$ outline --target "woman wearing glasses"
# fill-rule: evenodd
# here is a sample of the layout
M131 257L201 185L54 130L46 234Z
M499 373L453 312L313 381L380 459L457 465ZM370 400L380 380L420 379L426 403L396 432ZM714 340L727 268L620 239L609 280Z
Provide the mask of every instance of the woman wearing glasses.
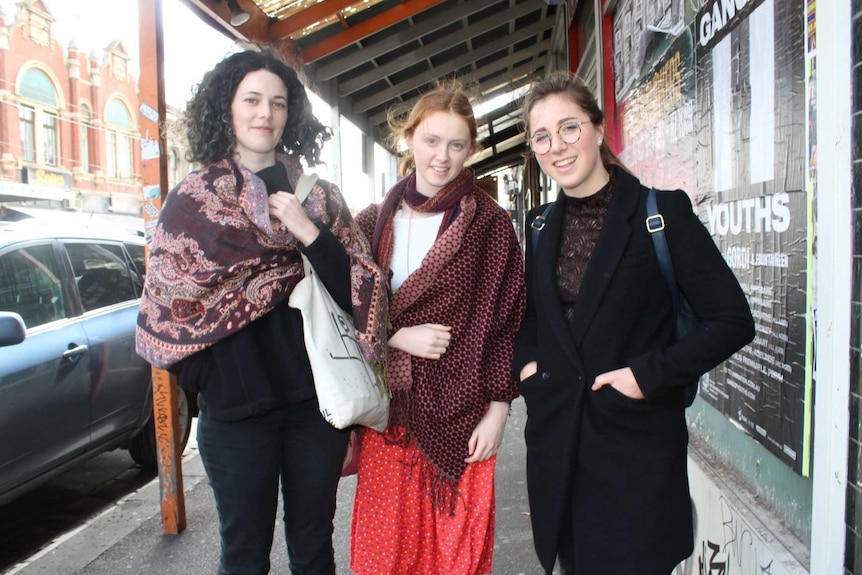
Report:
M683 191L658 192L658 207L663 216L677 283L698 318L698 326L676 341L671 294L661 272L646 221L647 188L622 166L606 144L604 116L591 92L570 75L557 73L533 85L525 100L524 115L529 144L542 170L559 185L561 192L551 208L540 206L530 212L527 222L543 229L527 239L526 268L528 293L526 317L519 332L513 364L529 411L526 428L528 488L535 549L548 575L558 559L564 575L625 574L668 575L693 549L693 527L686 466L687 436L684 389L750 341L754 335L752 317L745 296Z

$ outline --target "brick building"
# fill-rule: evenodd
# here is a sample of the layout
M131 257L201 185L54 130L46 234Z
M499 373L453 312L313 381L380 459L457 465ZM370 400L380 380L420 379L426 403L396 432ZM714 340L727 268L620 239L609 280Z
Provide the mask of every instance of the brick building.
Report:
M121 39L111 42L101 54L84 54L75 47L74 40L64 47L51 32L55 18L41 0L26 0L17 4L17 13L13 20L0 13L0 205L140 216L142 200L141 149L138 116L139 105L137 80L130 71L130 58ZM169 148L169 178L171 186L179 179L183 155L175 148Z

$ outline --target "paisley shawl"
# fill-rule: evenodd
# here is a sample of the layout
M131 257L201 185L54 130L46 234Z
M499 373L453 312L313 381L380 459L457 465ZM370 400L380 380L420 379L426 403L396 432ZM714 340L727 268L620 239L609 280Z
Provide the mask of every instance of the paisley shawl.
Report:
M226 158L188 176L169 194L150 242L145 284L141 299L136 338L136 351L155 367L166 368L236 332L285 301L304 273L297 241L280 221L269 216L267 191L262 180L244 166ZM352 313L360 347L368 361L381 364L385 361L387 294L379 268L373 261L368 243L353 219L337 187L319 179L303 205L309 217L327 227L344 246L350 259ZM277 160L285 166L290 183L295 186L303 170L297 159L278 153Z

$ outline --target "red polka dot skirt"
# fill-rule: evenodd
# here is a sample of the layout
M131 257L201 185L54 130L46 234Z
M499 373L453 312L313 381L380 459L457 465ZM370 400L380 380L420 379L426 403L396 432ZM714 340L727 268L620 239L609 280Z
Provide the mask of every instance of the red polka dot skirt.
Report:
M448 509L435 509L421 480L420 465L428 464L415 446L403 447L385 444L382 434L367 430L362 441L352 522L350 567L356 575L485 575L491 573L495 520L494 479L496 456L486 461L469 464L458 485L458 499L454 516L450 516ZM421 463L415 464L416 457L422 458ZM404 462L414 462L412 466Z

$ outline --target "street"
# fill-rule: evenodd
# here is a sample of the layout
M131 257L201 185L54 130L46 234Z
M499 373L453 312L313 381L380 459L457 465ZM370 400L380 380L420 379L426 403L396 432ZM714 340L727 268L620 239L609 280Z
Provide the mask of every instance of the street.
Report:
M0 507L0 573L4 573L18 562L35 553L58 537L74 529L111 505L117 500L147 484L158 475L154 472L145 470L136 465L127 450L117 449L100 455L61 474L35 490L5 505Z

